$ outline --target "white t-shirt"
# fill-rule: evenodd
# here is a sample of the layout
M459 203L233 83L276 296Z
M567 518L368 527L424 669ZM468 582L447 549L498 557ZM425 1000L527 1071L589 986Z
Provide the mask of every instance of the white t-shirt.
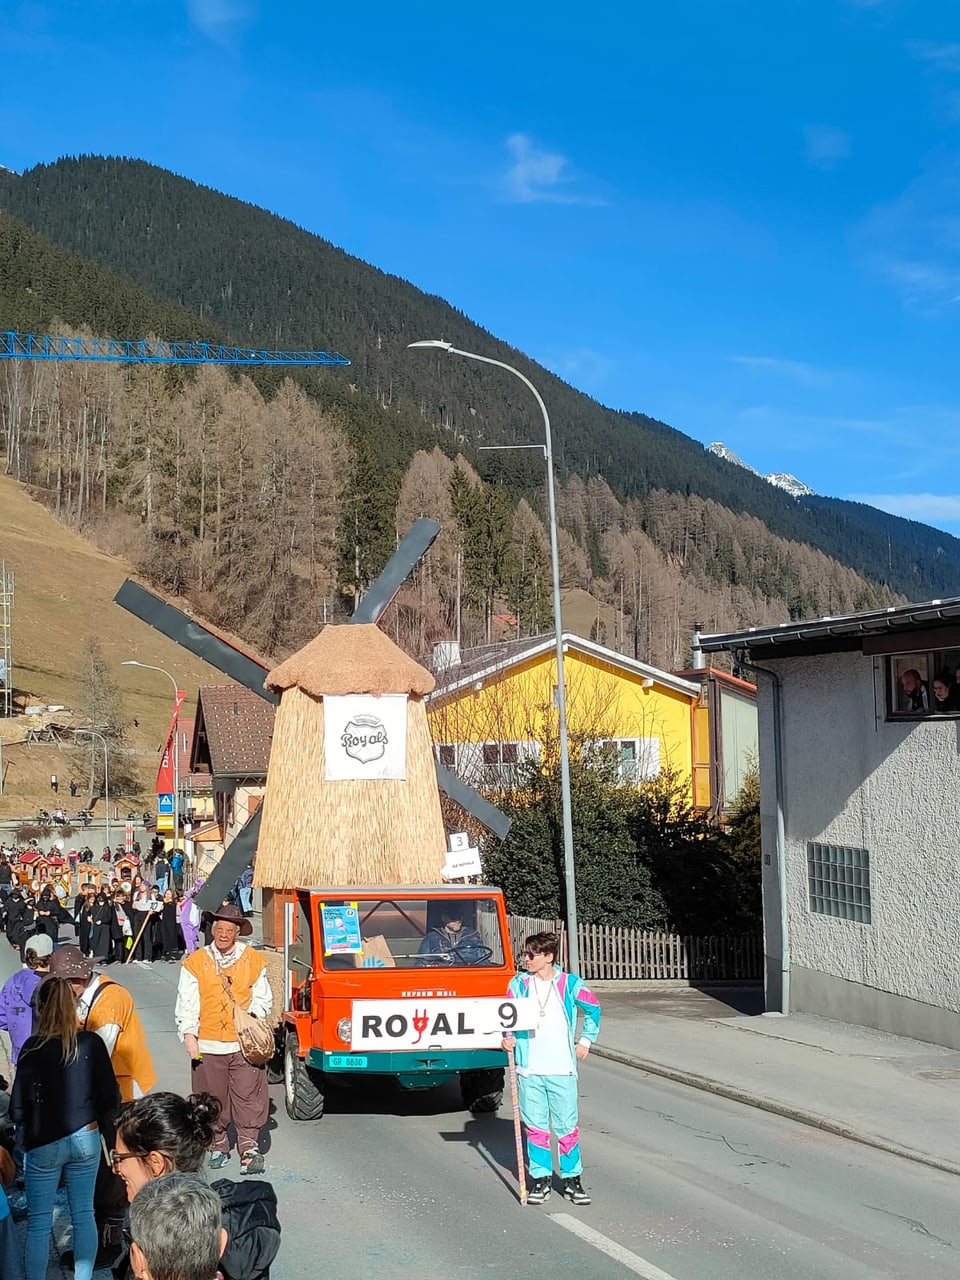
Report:
M555 981L545 982L535 977L531 981L530 992L536 999L541 1011L537 1029L529 1033L529 1052L526 1066L518 1068L518 1074L553 1075L572 1075L575 1071L574 1059L571 1053L568 1022Z

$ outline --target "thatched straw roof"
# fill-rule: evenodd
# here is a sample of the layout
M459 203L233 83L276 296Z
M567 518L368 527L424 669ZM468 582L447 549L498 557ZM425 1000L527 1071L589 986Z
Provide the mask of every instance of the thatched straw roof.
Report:
M432 691L435 684L433 675L407 655L374 624L327 625L318 636L267 675L264 685L270 690L281 692L295 686L315 697L361 694L412 694L422 696Z

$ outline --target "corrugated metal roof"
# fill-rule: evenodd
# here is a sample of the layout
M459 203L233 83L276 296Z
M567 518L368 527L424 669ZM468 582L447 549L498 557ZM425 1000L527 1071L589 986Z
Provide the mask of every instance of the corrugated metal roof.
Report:
M960 618L960 596L860 613L780 624L772 627L752 628L736 632L701 635L700 646L705 653L746 648L755 651L762 648L774 649L779 645L852 638L944 624Z

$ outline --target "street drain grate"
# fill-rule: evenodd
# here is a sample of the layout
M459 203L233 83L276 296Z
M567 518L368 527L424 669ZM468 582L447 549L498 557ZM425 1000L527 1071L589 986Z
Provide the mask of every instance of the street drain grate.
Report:
M920 1079L939 1080L955 1080L960 1079L960 1068L943 1068L916 1072L915 1076Z

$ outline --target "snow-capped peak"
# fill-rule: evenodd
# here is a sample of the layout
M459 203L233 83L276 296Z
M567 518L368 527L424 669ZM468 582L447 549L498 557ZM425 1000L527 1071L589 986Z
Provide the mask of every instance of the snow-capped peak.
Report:
M788 473L772 473L763 477L771 484L784 490L792 496L796 498L815 495L815 491L794 476Z
M816 496L816 491L789 473L776 472L765 475L757 471L721 442L714 442L706 447L706 451L722 459L766 480L770 484L783 490L795 498L806 496Z
M717 456L730 463L738 466L756 475L760 474L721 442L714 442L707 446L707 451Z

